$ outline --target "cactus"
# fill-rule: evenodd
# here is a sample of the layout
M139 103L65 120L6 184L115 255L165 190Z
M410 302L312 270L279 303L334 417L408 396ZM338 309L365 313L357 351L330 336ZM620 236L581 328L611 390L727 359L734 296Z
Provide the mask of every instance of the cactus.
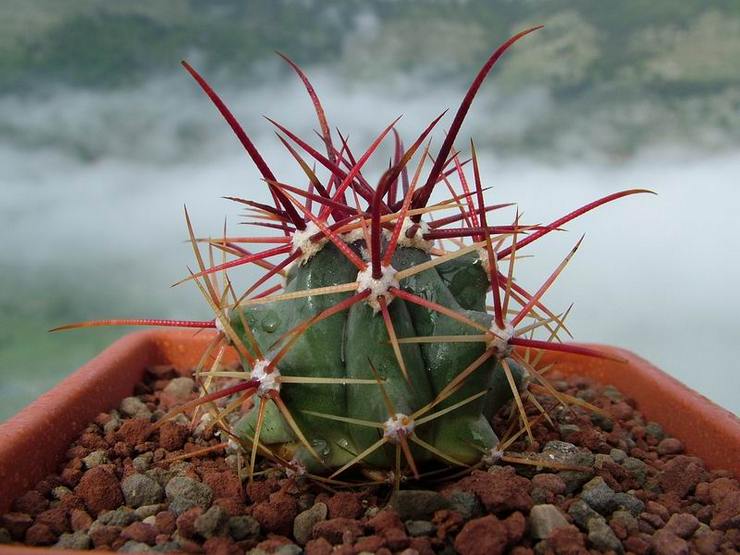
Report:
M185 281L195 282L216 314L213 321L109 320L71 324L58 329L104 325L153 325L216 329L210 352L217 352L212 368L197 372L204 395L172 413L198 408L209 412L222 431L249 451L253 470L258 452L292 470L336 479L352 468L393 470L397 481L404 471L418 476L421 469L437 465L466 468L489 456L500 456L502 445L491 426L492 415L509 402L531 438L526 412L527 384L531 381L558 395L537 367L537 352L558 351L596 357L606 357L597 350L559 342L566 314L554 314L540 300L580 246L580 240L534 294L527 291L513 279L517 252L597 206L644 190L625 190L599 199L545 225L521 225L518 210L511 224L490 225L488 221L510 205L486 205L475 147L471 141L471 158L465 161L452 145L478 90L497 60L514 43L537 27L512 36L491 55L474 80L455 115L436 156L431 156L428 138L442 116L429 123L407 150L391 122L357 159L343 136L337 148L318 96L301 68L283 56L305 84L317 114L326 155L274 121L280 140L305 172L309 185L304 189L280 182L219 96L189 64L182 62L226 120L261 173L275 202L273 206L230 196L258 218L250 223L277 232L276 236L197 238L186 210L187 227L199 267ZM395 139L394 161L373 188L361 170L392 132ZM237 297L227 273L246 264L257 264L266 271L247 291ZM205 266L201 250L203 242L233 258L221 264ZM224 370L219 361L229 345L239 353L242 369ZM433 190L446 186L450 198L430 205ZM311 164L323 165L330 177L322 184ZM256 253L246 249L249 243L278 245ZM236 419L246 400L252 406ZM217 275L222 275L223 288L217 288ZM473 179L464 172L470 161Z

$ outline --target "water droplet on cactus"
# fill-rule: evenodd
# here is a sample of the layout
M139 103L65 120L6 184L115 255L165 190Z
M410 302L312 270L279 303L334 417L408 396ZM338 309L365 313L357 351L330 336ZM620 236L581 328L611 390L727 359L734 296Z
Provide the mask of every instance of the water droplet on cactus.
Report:
M272 333L280 326L281 320L278 314L274 311L270 311L262 318L261 325L262 328L265 332Z

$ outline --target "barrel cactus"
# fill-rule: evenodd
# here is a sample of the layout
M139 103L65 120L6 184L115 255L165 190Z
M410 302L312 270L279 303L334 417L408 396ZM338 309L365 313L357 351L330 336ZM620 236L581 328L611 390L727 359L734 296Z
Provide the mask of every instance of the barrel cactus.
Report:
M251 469L259 453L291 470L338 479L354 468L383 470L418 475L421 469L439 466L470 467L498 450L500 443L491 425L492 416L505 404L514 402L526 427L525 392L529 381L551 388L529 354L549 350L599 357L599 351L558 341L565 315L552 313L540 300L578 248L579 242L537 291L530 293L513 279L517 253L580 215L610 201L642 191L628 190L608 195L544 225L523 225L517 213L509 224L490 224L507 205L487 205L473 142L468 161L452 146L478 89L498 59L514 42L536 29L529 29L510 38L491 55L469 88L435 157L430 152L429 135L442 116L435 119L407 149L391 122L358 158L343 136L336 145L317 94L301 69L285 57L307 88L318 117L325 154L274 121L279 138L306 174L308 186L303 188L280 182L219 96L189 64L182 62L228 123L259 170L274 200L274 206L234 196L255 218L253 224L270 230L275 236L197 238L186 211L187 225L199 268L185 280L196 283L216 315L212 321L110 320L68 325L64 328L104 325L157 325L216 329L210 349L218 353L212 367L198 373L203 396L174 412L200 407L233 440L251 452ZM394 161L373 187L361 172L380 144L395 136ZM245 264L257 264L266 271L245 293L236 294L227 273ZM219 364L225 348L237 349L242 368L228 371ZM231 258L221 264L206 266L201 251L203 243ZM448 197L431 204L433 191L448 190ZM249 250L249 243L277 245L255 253ZM329 177L322 182L312 165L322 165ZM218 288L214 276L222 276L223 287Z

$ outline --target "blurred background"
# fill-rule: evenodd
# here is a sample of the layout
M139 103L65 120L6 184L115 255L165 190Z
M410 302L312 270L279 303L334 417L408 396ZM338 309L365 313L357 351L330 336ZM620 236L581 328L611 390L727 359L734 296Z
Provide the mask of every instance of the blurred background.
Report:
M737 1L655 0L613 2L518 0L211 0L108 1L96 0L4 0L0 5L0 324L0 419L6 418L105 347L128 329L83 330L49 335L49 328L72 321L113 317L209 318L209 310L192 284L171 288L193 262L182 213L186 203L198 233L220 235L225 215L230 229L242 233L238 209L222 195L266 198L264 184L226 125L178 62L185 57L206 76L237 115L282 181L300 181L297 170L278 142L266 114L308 139L318 125L302 85L273 51L282 50L305 68L321 97L330 120L360 152L385 125L403 113L398 129L408 142L446 107L454 112L471 78L493 49L514 32L537 23L546 27L518 43L494 70L476 100L458 141L461 148L474 136L490 201L518 203L528 222L546 222L579 205L616 190L646 186L659 194L627 198L582 218L538 245L519 266L520 282L534 290L584 232L585 244L544 300L558 312L575 302L569 325L578 340L614 344L631 349L730 410L740 411L740 379L735 357L740 338L736 316L740 311L737 206L740 196L740 8ZM364 173L373 182L387 163L390 144ZM243 269L232 273L237 282L249 283L258 273ZM439 146L449 114L438 129L434 145Z

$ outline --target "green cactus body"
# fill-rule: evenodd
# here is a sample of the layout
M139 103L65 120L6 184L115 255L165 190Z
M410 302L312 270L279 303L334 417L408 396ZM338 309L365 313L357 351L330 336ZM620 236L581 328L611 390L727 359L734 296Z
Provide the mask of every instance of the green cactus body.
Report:
M460 373L486 351L485 342L402 344L400 348L408 377L407 381L393 350L383 318L366 302L361 302L309 328L277 365L281 375L373 379L376 372L397 413L410 415L429 403ZM284 384L280 393L303 433L329 469L341 466L378 441L383 435L382 429L331 420L302 412L308 411L372 422L385 422L390 415L379 384ZM495 358L491 357L464 380L459 389L430 411L441 410L482 392L486 394L416 429L417 436L454 460L467 464L477 462L485 451L495 446L498 440L489 423L491 413L511 398L510 389ZM402 289L451 309L489 328L492 318L486 312L464 308L458 299L477 308L484 304L488 285L482 265L476 256L469 256L461 264L441 264L400 281ZM288 330L348 297L350 292L268 303L243 309L243 314L266 358L270 359L280 347L272 345ZM329 243L305 263L293 265L284 291L291 292L352 282L357 278L357 270L333 244ZM387 306L397 337L460 335L473 335L481 332L456 320L413 303L396 298ZM287 444L307 467L313 470L320 469L299 442L277 409L272 406L267 409L260 440L266 444ZM429 261L431 256L421 249L405 247L395 251L392 266L399 271ZM371 467L390 468L393 464L393 450L386 446L365 457L363 462ZM255 433L256 407L234 427L246 441ZM414 448L414 458L421 463L431 458L429 451ZM243 334L241 316L232 314L232 326ZM361 243L356 243L353 250L361 252ZM499 386L495 392L490 389L495 382Z

